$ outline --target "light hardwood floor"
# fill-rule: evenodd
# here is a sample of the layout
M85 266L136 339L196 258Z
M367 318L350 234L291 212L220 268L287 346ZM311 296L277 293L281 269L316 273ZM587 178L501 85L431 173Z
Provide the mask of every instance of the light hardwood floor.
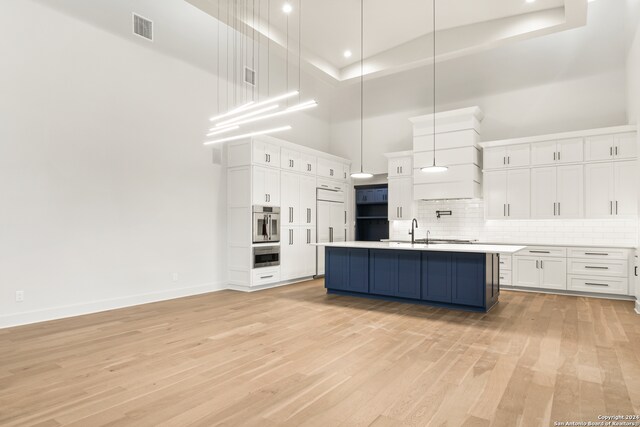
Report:
M640 414L640 319L629 302L503 291L500 302L489 314L473 313L348 297L326 296L321 280L249 294L227 291L10 329L0 330L0 425L76 426L237 425L390 426L402 425L497 426L546 426L557 421L595 421L598 414Z

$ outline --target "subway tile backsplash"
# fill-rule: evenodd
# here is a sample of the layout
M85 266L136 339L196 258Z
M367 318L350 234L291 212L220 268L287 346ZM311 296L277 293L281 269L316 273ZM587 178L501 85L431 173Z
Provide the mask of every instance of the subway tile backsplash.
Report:
M484 220L484 209L483 200L441 200L439 201L418 201L414 203L414 216L418 219L419 227L416 232L416 238L424 238L428 229L432 238L477 239L484 242L513 243L615 246L638 246L638 219L615 219L537 220ZM390 227L390 238L394 240L406 240L410 238L408 232L411 227L411 221L392 221ZM451 210L453 215L436 218L436 210Z

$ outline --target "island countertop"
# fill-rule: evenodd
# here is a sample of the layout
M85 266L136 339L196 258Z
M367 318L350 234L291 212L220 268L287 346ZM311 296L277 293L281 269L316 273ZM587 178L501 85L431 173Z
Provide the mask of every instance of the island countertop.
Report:
M525 246L507 245L471 244L419 244L391 242L365 241L349 241L345 242L315 243L316 246L343 248L376 249L403 250L443 252L474 253L500 253L507 254L517 252L525 248Z

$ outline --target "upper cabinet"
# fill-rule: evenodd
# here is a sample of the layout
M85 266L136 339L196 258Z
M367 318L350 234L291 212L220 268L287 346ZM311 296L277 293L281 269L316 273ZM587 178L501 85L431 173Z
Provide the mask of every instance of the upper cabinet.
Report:
M347 179L346 177L347 175L344 168L343 164L328 159L322 158L317 158L317 175L320 177L339 180L343 181Z
M297 171L302 171L302 165L301 161L300 152L291 149L281 148L281 163L280 167L284 170Z
M495 147L484 149L483 159L484 163L484 169L502 169L520 167L525 167L530 165L530 148L529 144L519 144L519 145Z
M583 165L568 165L567 166L531 168L531 217L535 219L580 218L584 216Z
M583 138L572 138L556 141L548 141L538 142L531 144L531 165L540 165L561 164L582 162L584 158Z
M408 156L394 157L389 158L388 165L388 176L391 177L408 177L412 176L413 172L412 167L412 155Z
M592 161L622 159L628 159L635 158L637 154L637 140L635 131L629 133L625 133L610 135L603 135L593 136L586 138L586 161Z
M273 167L280 168L280 147L277 145L262 141L257 140L253 142L253 163L259 165L268 166Z
M485 189L485 215L487 219L526 219L530 217L530 173L529 169L514 169L516 170L486 172L484 181Z
M630 217L637 214L637 161L623 161L621 162L613 162L597 163L586 165L586 208L587 216L592 218Z

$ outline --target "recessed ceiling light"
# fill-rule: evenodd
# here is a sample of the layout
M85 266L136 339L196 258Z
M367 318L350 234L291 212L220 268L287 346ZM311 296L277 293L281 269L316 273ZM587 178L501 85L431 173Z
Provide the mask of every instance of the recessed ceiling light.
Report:
M352 56L352 52L349 50L345 50L343 54L345 58L350 58Z
M292 12L293 8L291 4L289 3L285 3L282 8L282 10L285 14L289 14Z

